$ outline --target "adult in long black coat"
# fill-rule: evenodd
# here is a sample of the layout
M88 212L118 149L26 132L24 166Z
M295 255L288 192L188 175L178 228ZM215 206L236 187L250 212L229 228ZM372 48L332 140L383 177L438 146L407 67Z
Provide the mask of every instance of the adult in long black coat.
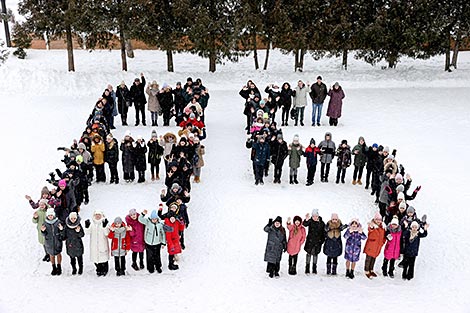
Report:
M142 72L141 75L141 79L135 78L134 82L130 89L130 95L132 100L134 104L136 115L136 121L135 126L138 126L140 123L139 111L141 113L142 119L142 124L146 127L145 110L145 105L147 101L145 97L145 87L146 81Z
M147 148L145 142L141 136L138 136L135 144L134 151L134 160L135 168L137 171L139 176L138 180L138 184L139 183L145 182L146 160L146 156Z
M308 230L306 239L304 249L307 252L305 272L306 274L310 273L310 262L312 259L312 273L317 275L317 267L318 255L321 251L322 246L325 240L325 224L322 219L318 214L318 210L314 209L311 216L307 214L306 218L303 222L303 226L305 226Z
M175 116L176 125L178 125L184 120L183 115L183 111L187 103L186 102L184 95L184 91L182 87L181 86L181 82L177 82L175 89L171 90L174 97L174 102L175 112L176 118Z
M280 262L282 257L282 253L286 251L287 249L286 231L282 226L282 219L279 215L275 220L269 219L268 224L264 227L264 231L268 233L268 237L264 257L264 261L268 263L267 266L267 272L269 273L269 277L279 276Z
M83 272L83 260L84 246L82 240L84 236L84 231L80 223L81 219L76 212L72 212L66 220L64 230L64 239L66 243L66 251L69 256L71 261L72 271L72 275L77 274L77 268L76 266L78 262L78 273L80 276Z
M120 146L120 150L122 151L122 162L124 177L125 182L130 182L135 179L134 166L134 147L133 143L134 141L132 137L130 136L130 132L128 131L125 136Z
M253 81L249 80L246 85L243 86L239 93L240 96L245 99L244 109L243 114L246 115L247 121L247 125L245 130L249 131L252 123L253 116L255 104L261 100L261 95L259 90L256 86ZM258 98L257 102L253 99Z
M283 136L281 133L276 136L271 137L270 145L271 163L275 166L274 173L274 183L281 183L282 168L285 160L288 155L288 150L287 143L283 140Z
M165 83L163 87L158 95L158 99L162 109L163 119L164 123L163 126L169 126L169 124L171 116L171 111L173 107L173 99L172 88L168 85Z
M110 183L114 183L118 184L119 183L119 179L117 167L117 164L119 160L119 145L116 139L110 134L108 134L106 138L105 147L105 162L109 164L108 165L110 170L111 178Z
M286 82L282 86L280 94L279 105L282 109L282 125L280 126L288 126L289 113L292 105L292 99L295 95L295 90L292 90L290 84Z
M118 111L121 116L122 127L123 126L127 126L127 118L128 108L132 105L132 101L130 92L124 81L122 81L120 85L116 88L116 95L118 102Z

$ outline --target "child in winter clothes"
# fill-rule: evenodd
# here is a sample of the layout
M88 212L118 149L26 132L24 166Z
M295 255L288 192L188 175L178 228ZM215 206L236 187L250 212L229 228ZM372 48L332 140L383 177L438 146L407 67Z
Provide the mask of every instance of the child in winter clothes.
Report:
M326 237L325 243L323 249L324 254L327 256L327 275L337 275L337 259L342 253L342 246L341 233L348 225L343 224L336 213L333 213L329 222L325 225Z
M80 223L81 219L76 212L71 212L66 220L66 225L64 233L64 238L66 242L66 251L69 256L71 261L72 271L72 275L77 275L77 268L76 266L78 262L78 273L80 276L83 272L83 260L84 246L82 240L84 236L84 231Z
M414 275L414 271L415 261L419 251L420 239L427 236L427 230L430 224L425 224L421 233L420 230L420 224L416 221L412 221L410 229L405 230L403 237L404 244L403 247L404 260L403 261L403 269L402 278L409 280L413 279ZM409 225L405 220L405 228Z
M77 155L76 157L76 161L78 166L78 180L79 178L78 184L75 189L76 199L77 205L81 205L82 201L86 206L89 202L89 197L88 186L89 186L88 182L86 166L84 164L84 160L82 156L81 155Z
M144 225L140 223L138 219L140 215L135 209L131 209L125 219L127 224L132 229L128 232L130 239L130 249L132 252L132 263L131 267L135 270L144 269L144 264L143 260L145 247L144 236ZM140 263L140 269L137 263L137 255L139 255Z
M120 149L122 152L122 162L124 179L127 183L134 181L135 177L134 166L134 147L133 143L134 141L131 135L130 131L126 131L125 135L121 142Z
M368 237L365 245L364 252L366 255L365 265L364 267L365 275L369 278L373 277L377 277L374 271L374 267L376 259L380 253L382 247L385 243L385 231L384 224L382 221L382 216L377 211L374 217L368 224Z
M166 226L172 228L172 231L166 232L166 237L168 253L169 263L168 268L171 270L178 270L179 266L175 262L176 255L182 252L180 241L179 233L184 230L185 226L181 221L176 219L176 214L170 210L167 215L168 217L164 221Z
M282 257L282 253L286 251L287 247L286 232L282 225L282 219L279 215L275 220L269 218L268 224L264 227L264 231L268 233L266 248L264 257L264 261L267 262L267 272L269 273L269 277L273 278L274 276L279 277L280 263Z
M147 143L148 149L148 163L150 164L151 174L151 179L152 181L160 179L159 175L161 159L163 155L164 151L164 148L159 144L157 132L153 130L152 129L151 138Z
M330 132L326 132L325 135L324 140L320 142L319 146L318 147L321 151L321 156L320 160L321 164L321 182L328 182L328 178L329 174L330 166L335 155L336 146L334 142L332 140L332 136Z
M50 257L50 261L53 269L50 275L61 275L62 271L61 267L62 255L61 256L62 248L63 232L64 228L61 223L59 219L56 217L54 209L50 208L46 212L46 219L41 228L41 231L44 237L44 243L46 250Z
M317 209L312 209L312 216L307 214L302 226L308 227L308 233L305 244L304 249L307 253L306 260L305 274L310 274L310 262L312 259L312 274L317 274L317 265L318 255L321 251L321 247L325 240L325 224L319 214Z
M142 183L145 182L146 161L146 157L147 147L144 140L143 140L142 136L138 136L135 144L134 151L135 169L137 170L139 177L138 179L138 183Z
M362 180L361 182L364 167L366 163L366 159L367 147L363 136L359 137L358 144L353 148L352 152L354 155L354 166L353 179L352 184L354 185L359 184L357 185L362 185Z
M314 138L311 138L309 146L306 149L304 154L306 158L307 168L307 181L306 185L309 186L313 184L316 171L317 161L317 157L320 152L320 148L316 147Z
M305 228L302 224L302 220L300 216L295 216L293 220L293 225L290 218L288 218L287 223L287 227L289 231L289 238L287 244L287 251L289 255L289 268L288 273L291 275L296 275L297 273L296 269L298 254L300 250L302 245L305 241L306 237L306 233Z
M90 240L90 255L91 261L95 264L97 276L106 276L109 270L108 259L109 261L109 245L108 240L109 228L107 227L108 221L100 210L95 210L91 222L89 219L85 221L85 232L89 234Z
M106 178L104 166L105 145L103 142L102 137L98 135L94 135L91 147L91 151L93 158L93 164L95 168L96 174L96 182L106 182Z
M130 239L129 232L133 229L124 223L120 217L116 217L113 224L110 225L108 236L111 240L111 253L114 257L114 263L117 276L125 276L126 265L125 258L127 253L130 249Z
M336 184L339 184L340 178L341 175L341 181L344 185L345 179L346 169L350 166L351 162L351 153L349 145L347 144L347 140L342 140L341 144L337 151L336 150L337 162L337 167L338 167L336 180Z
M304 148L303 147L299 142L299 137L298 135L294 135L293 141L288 147L289 162L290 172L290 184L298 184L297 175L298 169L300 166L300 159L304 152Z
M50 262L50 257L48 253L44 244L45 243L45 239L42 233L41 229L46 219L46 210L49 208L47 199L42 198L39 202L39 205L37 210L34 212L32 220L33 223L37 224L38 239L39 243L43 246L45 252L45 256L43 257L42 261L46 262Z
M270 146L271 161L274 166L274 183L281 183L282 169L285 160L288 155L288 148L287 144L283 139L282 133L280 133L271 137Z
M384 260L382 268L383 274L386 278L387 274L390 278L394 278L394 269L395 261L399 258L400 254L400 241L402 233L402 230L396 217L394 217L391 222L387 227L386 232L386 238L387 240L384 252ZM390 261L390 267L387 266Z
M345 240L346 238L345 248L346 270L346 277L352 279L354 278L354 271L356 263L359 261L361 249L361 240L365 240L367 237L364 233L361 225L358 220L354 218L349 225L344 235Z
M39 200L35 203L32 199L31 196L27 195L25 197L28 201L31 206L34 210L39 208L41 200L45 199L48 206L53 207L60 204L60 201L51 196L51 194L47 187L48 186L44 186L41 191L41 195Z
M152 211L149 217L145 217L147 214L147 210L145 210L138 216L138 221L145 226L144 237L145 241L147 264L147 269L150 273L154 273L155 269L158 273L162 273L162 265L160 253L162 245L166 245L166 238L164 228L164 226L161 222L156 210Z

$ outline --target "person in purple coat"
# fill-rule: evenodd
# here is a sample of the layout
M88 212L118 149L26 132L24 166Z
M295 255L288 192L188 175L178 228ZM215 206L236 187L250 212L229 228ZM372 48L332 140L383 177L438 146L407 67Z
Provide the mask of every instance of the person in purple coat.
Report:
M342 110L342 100L345 96L344 92L338 82L336 82L330 90L329 89L328 95L330 98L328 107L327 111L327 115L329 118L329 125L332 126L337 126L338 124L338 120L341 116Z
M361 225L357 219L353 218L346 231L343 237L346 239L345 248L346 270L346 277L352 279L354 278L354 271L356 264L359 260L361 251L361 240L367 239L367 237L364 233Z
M131 267L135 270L144 269L144 263L143 261L145 245L144 238L144 225L138 221L139 213L137 213L136 209L131 209L125 219L128 226L132 226L132 230L129 232L130 238L130 248L132 252L132 263ZM140 267L137 264L137 255L139 255Z

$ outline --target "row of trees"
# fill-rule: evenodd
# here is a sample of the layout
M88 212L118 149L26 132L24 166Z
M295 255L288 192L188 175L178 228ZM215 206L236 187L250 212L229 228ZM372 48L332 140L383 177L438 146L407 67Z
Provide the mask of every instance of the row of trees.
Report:
M347 69L348 54L354 49L354 56L372 64L385 60L390 68L395 68L401 56L425 58L440 54L446 54L445 70L450 70L451 66L457 67L457 55L462 40L470 35L470 2L466 0L350 0L177 0L21 0L18 12L27 18L24 26L30 33L47 38L64 38L67 43L69 71L74 71L72 38L78 38L80 44L88 49L101 48L111 48L118 38L121 50L122 70L127 70L126 48L130 39L137 39L167 52L167 71L174 71L173 53L188 51L209 59L209 71L216 72L216 65L224 59L237 61L239 57L252 53L255 69L260 68L257 52L261 45L267 49L263 68L268 69L269 52L272 47L280 48L283 53L295 55L295 70L303 71L305 55L310 55L317 59L322 57L341 56L343 68ZM453 60L450 59L452 46L454 50Z

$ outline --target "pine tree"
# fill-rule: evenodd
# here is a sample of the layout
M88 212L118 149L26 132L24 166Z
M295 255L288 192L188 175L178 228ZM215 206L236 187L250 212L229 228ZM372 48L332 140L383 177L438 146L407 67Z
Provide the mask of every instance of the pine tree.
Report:
M13 31L13 37L14 45L17 49L13 52L13 56L14 55L21 59L25 59L27 55L26 51L24 50L30 48L31 46L32 39L27 28L26 28L24 24L21 24L17 22L14 24Z
M5 63L8 58L9 54L9 51L6 49L4 49L4 42L0 40L0 65L4 63Z

